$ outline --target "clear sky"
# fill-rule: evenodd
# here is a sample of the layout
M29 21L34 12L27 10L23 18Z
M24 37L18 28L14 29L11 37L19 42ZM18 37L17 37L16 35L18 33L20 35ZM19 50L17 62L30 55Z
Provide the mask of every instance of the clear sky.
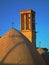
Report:
M13 20L14 22L14 27L19 30L20 30L20 10L31 9L35 11L36 13L36 19L35 17L36 21L36 32L37 30L36 39L36 43L38 47L41 46L39 47L44 47L49 48L49 0L0 0L0 36L4 35L12 26L11 22L12 23Z

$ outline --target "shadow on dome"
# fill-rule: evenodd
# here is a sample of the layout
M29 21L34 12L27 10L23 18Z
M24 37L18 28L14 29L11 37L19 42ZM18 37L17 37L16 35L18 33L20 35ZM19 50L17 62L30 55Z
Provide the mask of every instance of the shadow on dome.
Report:
M41 55L47 64L48 65L49 65L49 52L46 52L42 54Z
M27 64L11 64L7 63L7 64L0 63L0 65L29 65Z

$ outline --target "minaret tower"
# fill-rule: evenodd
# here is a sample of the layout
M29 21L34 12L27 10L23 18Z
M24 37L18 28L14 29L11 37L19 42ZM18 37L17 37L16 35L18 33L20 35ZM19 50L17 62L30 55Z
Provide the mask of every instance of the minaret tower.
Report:
M21 29L20 30L23 35L24 33L24 37L25 35L27 39L36 46L36 38L35 25L35 12L32 10L21 10L20 13L20 24L21 28L20 26Z

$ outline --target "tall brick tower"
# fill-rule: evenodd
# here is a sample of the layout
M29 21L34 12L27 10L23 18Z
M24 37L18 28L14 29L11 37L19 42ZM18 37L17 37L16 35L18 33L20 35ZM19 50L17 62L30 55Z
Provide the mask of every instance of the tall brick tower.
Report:
M32 10L21 10L20 13L20 24L21 28L20 26L21 30L20 28L21 33L25 35L29 40L29 41L35 45L36 47L36 39L35 26L35 12Z

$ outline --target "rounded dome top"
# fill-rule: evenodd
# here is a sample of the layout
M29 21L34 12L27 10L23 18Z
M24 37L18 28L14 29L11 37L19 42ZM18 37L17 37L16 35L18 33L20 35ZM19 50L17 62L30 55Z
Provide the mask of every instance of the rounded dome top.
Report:
M5 35L1 37L0 42L0 62L4 63L5 64L25 64L28 65L26 64L31 65L46 65L46 64L42 58L41 57L33 46L33 44L23 35L18 31L16 29L12 29L8 31Z
M44 53L45 53L44 49L40 48L38 48L37 51L38 51L40 55Z

